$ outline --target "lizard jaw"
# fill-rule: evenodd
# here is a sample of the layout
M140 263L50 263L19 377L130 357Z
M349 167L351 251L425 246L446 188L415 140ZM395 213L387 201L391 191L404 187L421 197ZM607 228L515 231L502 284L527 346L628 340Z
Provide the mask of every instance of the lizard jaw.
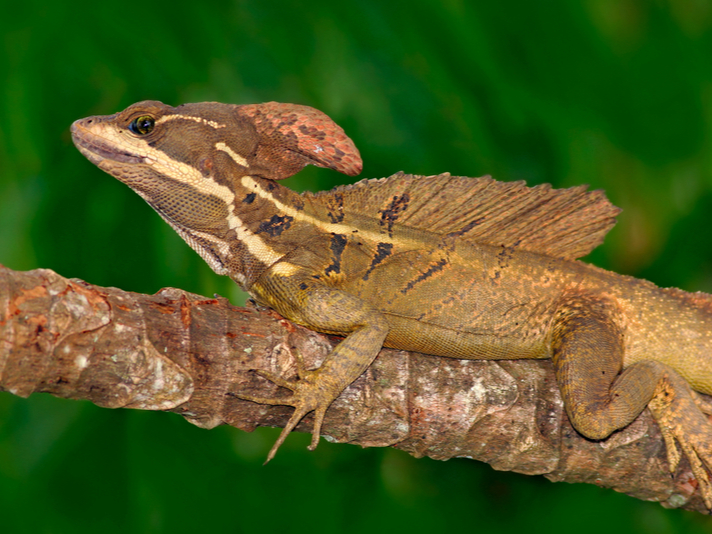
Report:
M98 166L105 160L115 161L120 163L137 164L145 163L145 158L141 156L124 151L117 151L111 143L107 142L101 134L102 125L92 118L76 120L71 127L71 133L73 142L79 151L93 163Z

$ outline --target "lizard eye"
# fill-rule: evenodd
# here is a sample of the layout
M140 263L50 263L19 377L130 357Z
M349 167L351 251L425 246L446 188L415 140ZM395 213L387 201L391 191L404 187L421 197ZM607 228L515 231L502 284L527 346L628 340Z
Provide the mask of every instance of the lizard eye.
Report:
M153 130L155 125L155 121L153 117L146 115L135 118L129 125L128 129L136 135L141 136L149 134Z

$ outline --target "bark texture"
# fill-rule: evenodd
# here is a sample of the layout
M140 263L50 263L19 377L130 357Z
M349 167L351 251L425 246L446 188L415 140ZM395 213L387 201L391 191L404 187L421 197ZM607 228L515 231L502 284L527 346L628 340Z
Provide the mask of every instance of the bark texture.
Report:
M284 426L293 408L259 405L236 398L235 391L262 396L291 395L252 371L261 369L296 378L295 353L300 353L310 367L318 366L338 339L297 327L269 309L234 307L225 298L210 299L168 287L152 296L93 286L77 279L66 279L47 269L20 273L0 266L0 390L24 397L41 391L65 398L89 400L100 406L174 411L204 429L225 423L249 432L258 426ZM697 485L685 459L671 477L660 432L647 410L632 424L599 443L585 439L572 428L565 413L550 361L466 361L384 349L373 365L340 396L327 413L323 432L330 440L367 446L393 446L418 457L427 456L441 460L462 456L490 463L496 469L543 475L553 481L593 483L643 499L659 501L665 506L707 512L695 490ZM297 429L308 433L312 422L308 415Z

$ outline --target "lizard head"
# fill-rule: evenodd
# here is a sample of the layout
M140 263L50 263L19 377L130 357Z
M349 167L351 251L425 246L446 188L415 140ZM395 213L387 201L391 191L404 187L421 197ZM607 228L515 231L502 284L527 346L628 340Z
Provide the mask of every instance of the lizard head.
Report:
M213 102L182 105L174 108L157 101L138 102L115 115L90 117L76 121L71 127L74 144L88 159L107 172L131 186L135 183L137 170L143 175L167 174L175 179L188 166L206 177L228 185L232 179L247 175L277 180L291 176L309 164L333 169L351 176L361 173L362 163L358 150L339 126L323 113L311 107L292 104L270 103L240 106Z
M330 168L349 175L359 174L362 165L359 152L343 130L324 114L310 107L290 104L271 103L241 106L217 103L200 103L171 107L156 101L143 101L113 115L90 117L76 121L71 128L74 144L92 163L129 186L141 196L198 251L216 271L224 274L230 231L244 235L243 222L235 215L235 194L241 190L240 180L246 176L274 180L287 178L309 164Z

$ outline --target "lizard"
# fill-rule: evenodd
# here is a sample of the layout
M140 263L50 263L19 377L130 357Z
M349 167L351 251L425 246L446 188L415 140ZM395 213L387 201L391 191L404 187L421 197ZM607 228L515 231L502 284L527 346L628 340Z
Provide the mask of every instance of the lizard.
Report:
M370 366L382 346L459 359L551 359L566 412L574 428L587 439L600 440L629 425L647 406L656 421L666 445L668 467L673 474L685 455L707 508L712 510L712 426L707 417L712 410L696 392L712 395L712 295L660 288L647 281L607 271L579 260L602 242L620 212L602 193L580 186L564 189L451 175L419 176L398 173L387 178L364 180L324 192L298 194L277 182L311 164L354 176L362 172L361 156L349 136L325 114L308 106L277 103L238 105L209 102L172 107L157 101L142 101L114 115L81 118L70 127L74 144L90 161L134 190L220 275L228 275L255 299L293 322L324 333L343 337L317 369L306 369L297 354L297 379L288 379L260 370L258 374L293 393L288 397L237 396L256 403L293 406L295 410L267 457L271 460L288 435L307 414L315 412L310 450L317 446L326 411L343 390Z

